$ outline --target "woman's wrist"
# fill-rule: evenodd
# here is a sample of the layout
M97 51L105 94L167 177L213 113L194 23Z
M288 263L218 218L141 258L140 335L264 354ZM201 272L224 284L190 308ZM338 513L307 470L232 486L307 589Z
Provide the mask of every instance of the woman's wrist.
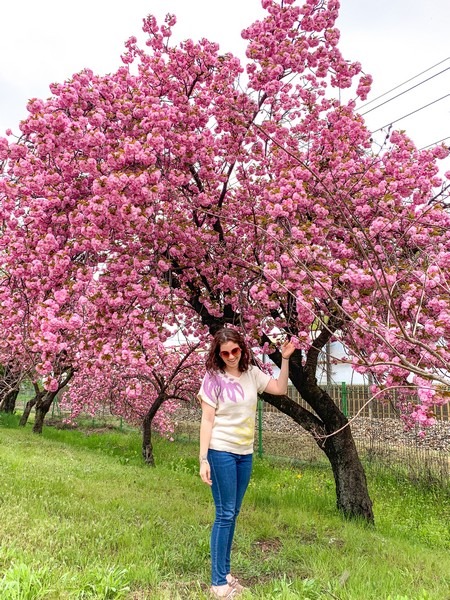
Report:
M204 462L208 462L207 454L203 454L205 455L200 455L199 457L199 461L200 463Z
M282 360L289 360L290 357L288 356L289 357L282 356Z

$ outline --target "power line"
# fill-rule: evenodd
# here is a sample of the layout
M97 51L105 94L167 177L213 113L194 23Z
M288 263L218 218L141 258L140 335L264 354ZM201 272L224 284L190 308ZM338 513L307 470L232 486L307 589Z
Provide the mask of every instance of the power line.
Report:
M406 118L421 111L422 110L429 107L446 98L450 96L450 94L447 94L433 101L428 104L421 107L409 113L389 122L383 126L376 129L371 132L372 134L385 128L386 127Z
M427 82L444 73L450 69L448 66L447 68L432 76L403 91L391 98L372 108L367 111L360 113L362 116L367 114L394 100L412 90Z
M431 147L436 146L441 143L449 139L450 139L450 135L446 137L441 139L425 146L421 148L420 149L420 150L424 150Z
M396 90L406 84L410 82L445 62L450 59L450 56L449 56L428 68L396 86L373 99L365 103L358 108L358 112L363 108L369 105L390 93Z

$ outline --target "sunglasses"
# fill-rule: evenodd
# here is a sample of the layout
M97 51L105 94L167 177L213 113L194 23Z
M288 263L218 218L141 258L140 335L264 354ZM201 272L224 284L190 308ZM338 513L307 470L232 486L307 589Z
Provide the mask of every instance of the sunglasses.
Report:
M240 347L236 347L229 351L225 351L227 350L221 351L219 352L220 356L225 359L229 359L231 355L232 357L236 357L241 353L241 349Z

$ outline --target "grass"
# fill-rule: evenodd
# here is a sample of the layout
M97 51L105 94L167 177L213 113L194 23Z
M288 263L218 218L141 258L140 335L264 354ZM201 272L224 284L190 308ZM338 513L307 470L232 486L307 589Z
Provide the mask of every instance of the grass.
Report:
M184 438L174 443L155 438L156 470L143 465L140 453L140 435L126 430L96 433L45 427L42 437L33 435L29 428L18 429L16 417L0 418L0 541L0 596L1 600L119 599L134 600L153 599L208 599L209 561L209 535L214 513L209 491L198 478L197 445ZM405 478L402 482L388 472L367 472L377 527L343 520L335 509L334 483L328 466L298 465L294 467L264 459L255 459L254 472L239 520L233 556L235 573L252 590L242 598L322 600L448 600L450 596L450 544L449 531L450 503L448 490L415 486Z

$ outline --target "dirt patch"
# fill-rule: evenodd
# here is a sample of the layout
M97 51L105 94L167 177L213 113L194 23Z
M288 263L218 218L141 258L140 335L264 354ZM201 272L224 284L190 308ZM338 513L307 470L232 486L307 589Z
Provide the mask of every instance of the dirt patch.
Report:
M282 544L281 540L277 538L272 538L268 539L264 539L258 540L254 542L254 546L263 554L273 554L278 552L281 550Z

